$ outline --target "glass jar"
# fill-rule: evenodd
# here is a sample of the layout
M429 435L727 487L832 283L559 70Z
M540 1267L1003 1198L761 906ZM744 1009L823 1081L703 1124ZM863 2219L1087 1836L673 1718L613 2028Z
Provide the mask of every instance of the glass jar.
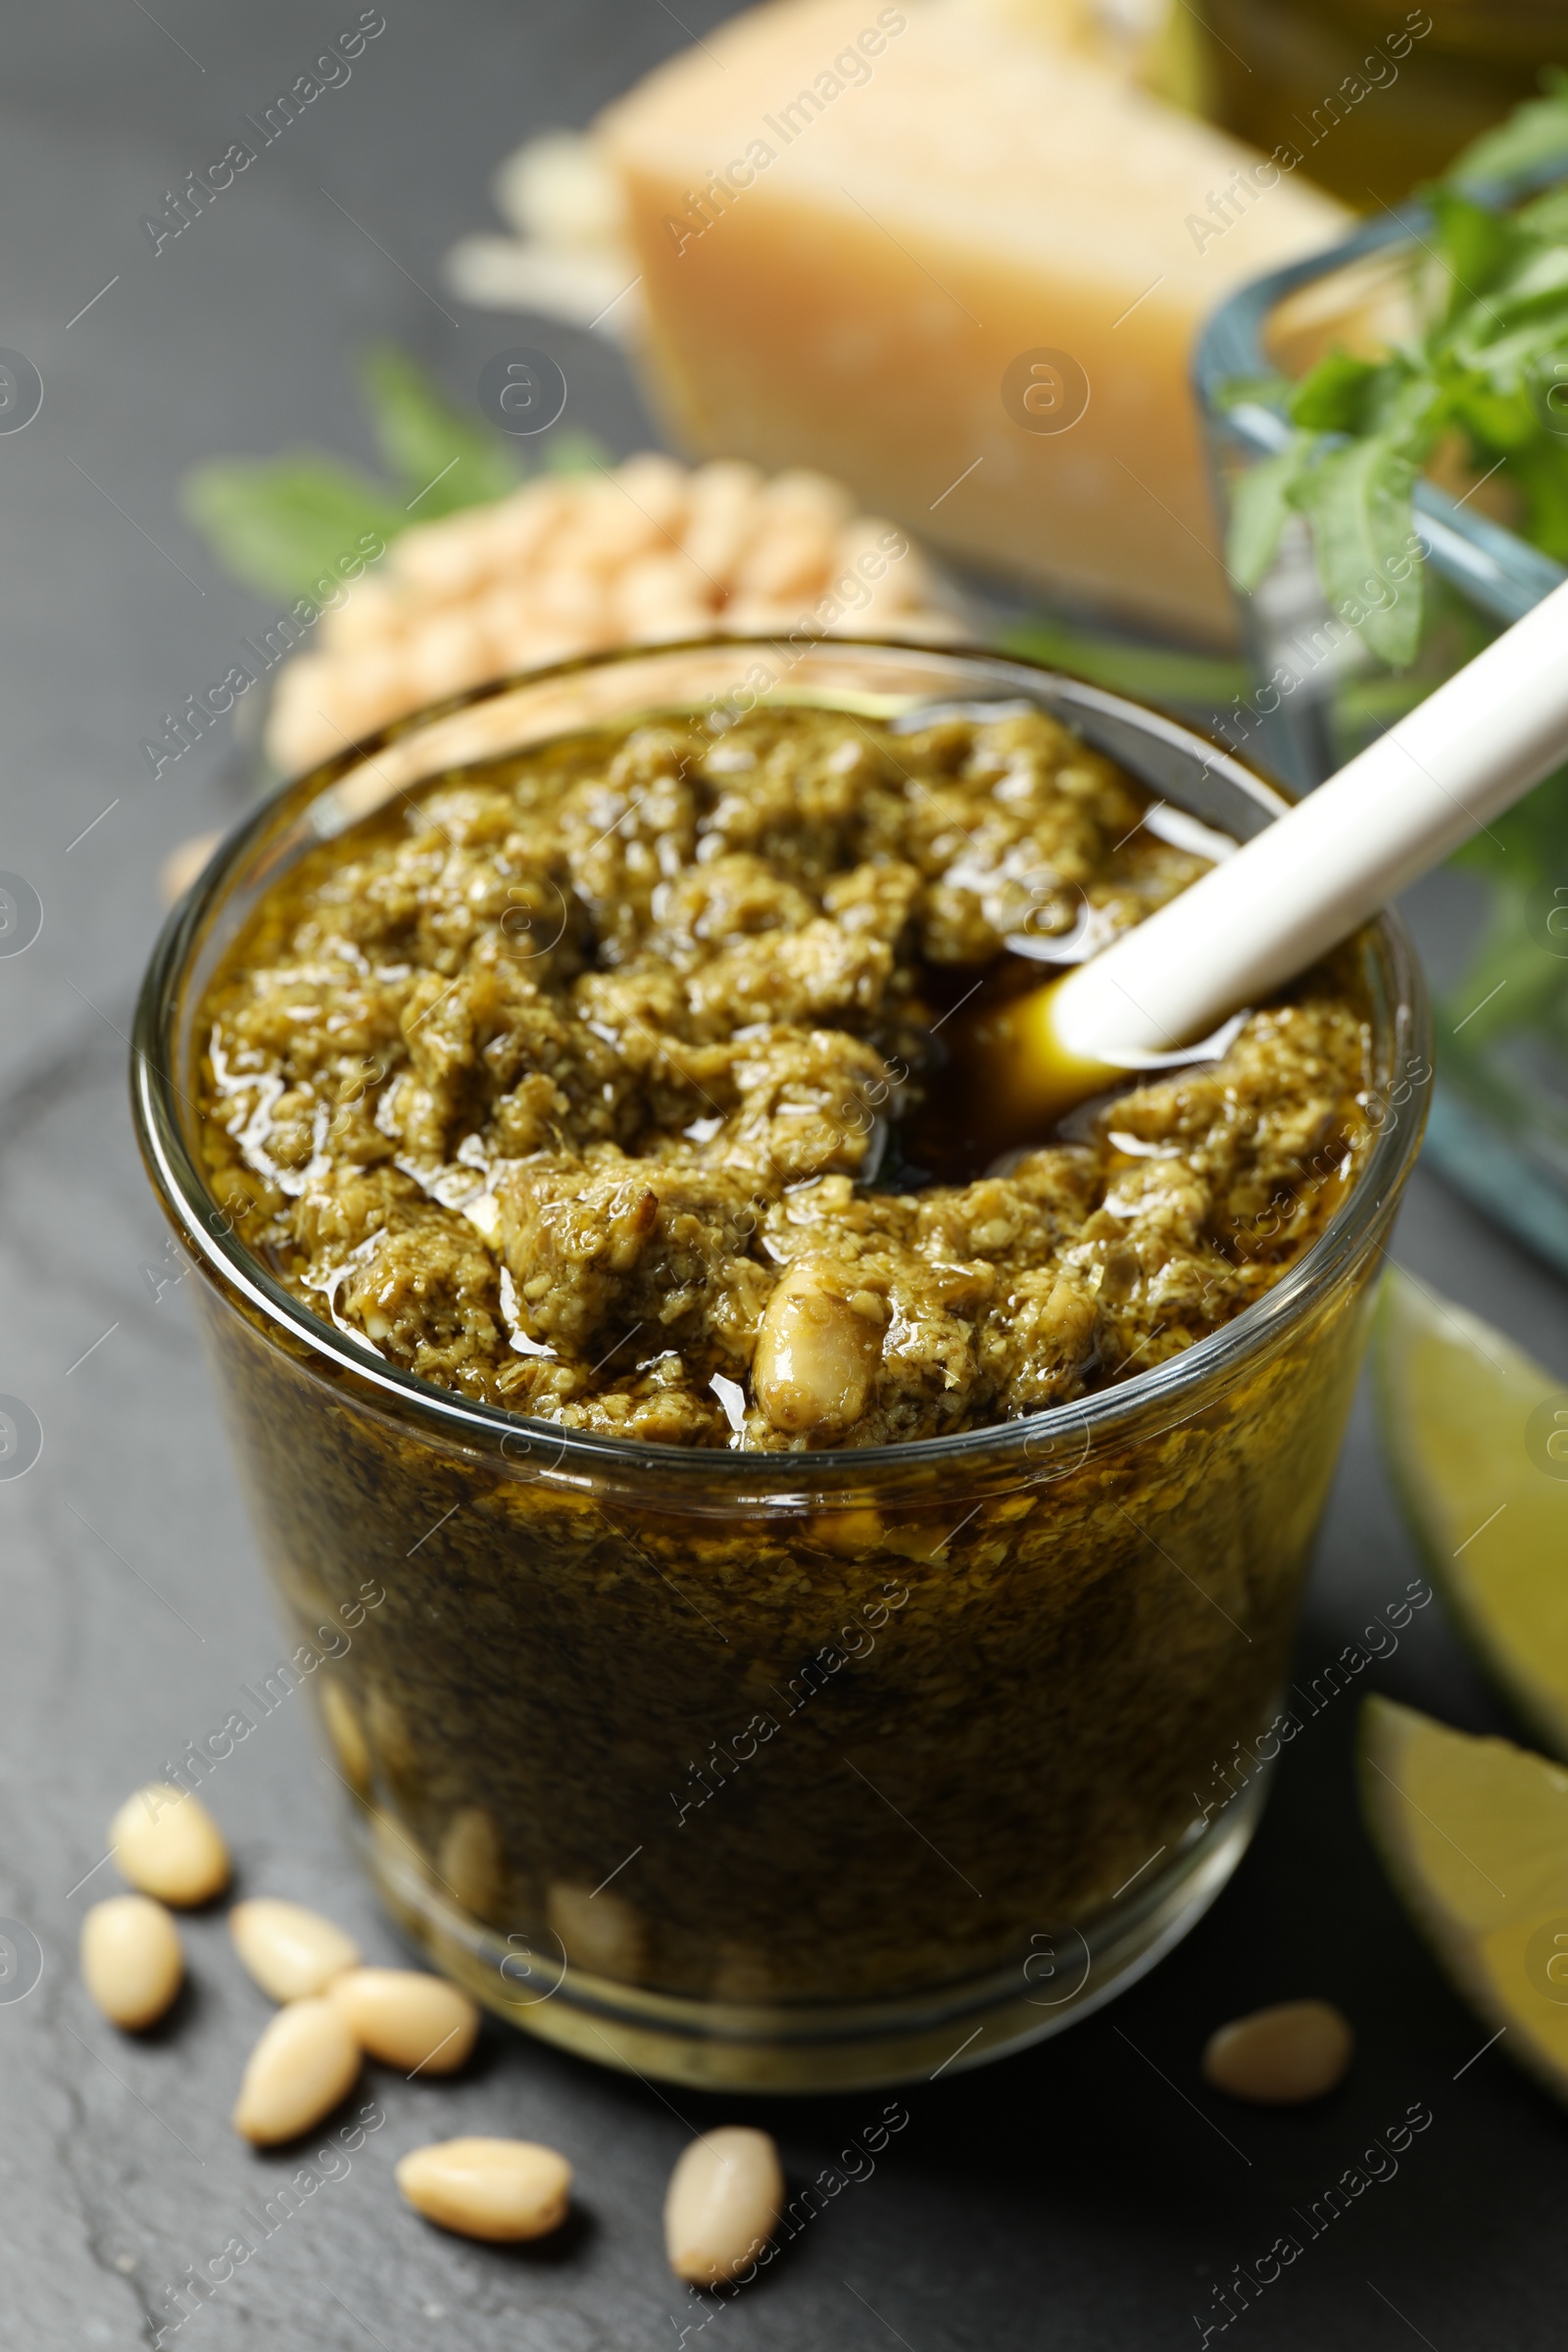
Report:
M140 1004L134 1066L135 1116L153 1184L202 1280L194 1288L260 1535L295 1644L281 1676L308 1685L362 1853L393 1914L436 1963L515 2023L590 2057L687 2082L807 2089L885 2081L973 2064L1058 2029L1145 1971L1211 1902L1249 1840L1281 1730L1272 1731L1300 1585L1357 1372L1377 1256L1420 1137L1427 1032L1421 984L1397 919L1384 918L1358 944L1378 1060L1366 1169L1300 1261L1230 1327L1132 1382L1029 1419L918 1444L839 1452L745 1453L618 1443L510 1415L405 1375L305 1310L239 1244L204 1178L192 1086L203 987L257 897L304 851L427 776L606 720L777 696L889 715L939 705L1042 705L1202 822L1247 838L1283 805L1240 763L1167 720L1096 689L1004 659L827 640L802 649L734 644L634 652L482 690L388 729L282 792L230 839L160 940Z

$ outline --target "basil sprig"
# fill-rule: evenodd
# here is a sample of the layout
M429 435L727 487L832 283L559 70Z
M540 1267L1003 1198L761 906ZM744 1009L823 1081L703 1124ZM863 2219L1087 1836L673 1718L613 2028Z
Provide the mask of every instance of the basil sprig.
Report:
M1543 76L1545 92L1466 149L1440 182L1424 191L1435 225L1413 283L1421 321L1412 339L1371 359L1334 350L1297 382L1272 386L1296 429L1284 449L1246 471L1236 486L1228 550L1229 569L1243 588L1257 587L1272 564L1291 514L1307 518L1320 584L1332 608L1354 617L1368 651L1396 669L1412 662L1422 635L1423 569L1404 561L1414 529L1411 493L1416 476L1442 443L1454 448L1478 476L1496 470L1523 502L1525 535L1547 555L1568 562L1568 185L1557 185L1509 210L1490 192L1496 182L1568 174L1568 73L1550 67ZM1390 581L1397 588L1369 600L1369 588ZM1259 387L1235 387L1232 397L1257 398Z

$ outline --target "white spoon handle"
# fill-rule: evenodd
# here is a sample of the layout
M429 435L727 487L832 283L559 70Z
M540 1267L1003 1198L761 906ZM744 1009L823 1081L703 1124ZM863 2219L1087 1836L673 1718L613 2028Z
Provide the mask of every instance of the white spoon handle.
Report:
M1073 1053L1102 1061L1169 1049L1204 1037L1229 1015L1295 976L1369 918L1380 906L1483 828L1568 757L1568 589L1565 583L1315 792L1186 891L1060 982L1053 1006L1056 1033Z

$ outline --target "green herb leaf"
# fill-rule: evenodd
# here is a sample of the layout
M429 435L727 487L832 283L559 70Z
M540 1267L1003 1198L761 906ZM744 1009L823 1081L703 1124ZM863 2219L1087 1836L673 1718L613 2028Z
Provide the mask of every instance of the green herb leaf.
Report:
M1540 420L1534 389L1516 385L1503 391L1480 376L1456 376L1446 392L1446 414L1468 435L1474 450L1493 460L1520 450L1540 434Z
M1454 187L1440 185L1428 191L1437 223L1439 257L1450 285L1446 310L1450 318L1469 302L1479 298L1502 274L1516 247L1513 225L1505 217L1481 206Z
M1547 555L1568 560L1568 76L1555 67L1543 75L1547 94L1470 146L1429 196L1440 274L1421 270L1413 281L1429 312L1419 340L1376 363L1333 354L1293 389L1273 396L1302 431L1293 457L1269 459L1239 486L1231 538L1231 568L1247 585L1265 571L1287 499L1308 517L1318 576L1333 607L1359 627L1363 646L1386 666L1342 680L1334 698L1332 726L1345 759L1471 657L1494 632L1456 587L1408 565L1411 473L1444 435L1460 435L1478 474L1495 466L1527 502L1526 537ZM1479 832L1456 860L1488 878L1489 925L1469 971L1448 997L1445 1058L1483 1102L1491 1087L1504 1115L1518 1115L1511 1091L1496 1078L1495 1042L1509 1032L1529 1031L1568 1055L1568 964L1547 955L1540 939L1540 897L1568 871L1568 767ZM1551 173L1566 182L1504 211L1496 195Z
M1446 1032L1447 1050L1454 1059L1482 1054L1493 1040L1518 1029L1538 1025L1564 997L1563 962L1550 953L1539 930L1539 917L1522 870L1504 873L1500 857L1494 872L1492 901L1485 932L1461 979L1442 1003L1440 1034Z
M330 458L302 450L270 462L213 461L193 467L182 482L182 504L188 519L207 540L218 560L238 579L268 594L293 598L307 594L345 558L378 552L407 520L400 507L373 481Z
M1374 435L1327 455L1299 480L1295 497L1312 526L1318 572L1331 608L1357 627L1368 650L1395 668L1405 666L1419 645L1422 612L1421 564L1410 561L1412 465L1393 435ZM1407 572L1399 579L1395 566Z
M1365 429L1367 404L1371 390L1386 365L1337 351L1329 353L1294 387L1287 407L1294 423L1307 430L1355 433Z
M1256 588L1265 577L1275 558L1314 439L1310 433L1298 433L1284 449L1245 469L1235 485L1227 549L1227 565L1236 583L1248 592Z
M1420 705L1439 680L1408 670L1396 678L1382 670L1371 670L1348 677L1338 685L1334 700L1333 719L1336 765L1344 765L1373 739Z
M1293 387L1290 379L1277 373L1253 377L1232 377L1214 387L1211 396L1216 406L1224 412L1250 404L1276 406L1287 400Z
M1464 188L1537 174L1559 167L1568 172L1568 77L1559 67L1547 66L1540 76L1547 95L1521 105L1505 122L1478 136L1450 165L1446 177L1447 185Z
M572 427L550 431L543 439L544 469L550 473L570 475L610 466L612 454L592 433Z
M499 498L515 485L519 474L511 450L494 430L450 405L424 370L407 355L387 346L367 353L361 368L362 388L378 445L400 486L408 521L422 521Z
M1004 649L1047 664L1063 668L1115 692L1206 714L1248 692L1251 679L1245 663L1151 647L1080 631L1042 613L1001 632Z
M1442 389L1437 371L1416 368L1403 357L1382 370L1370 391L1363 432L1389 435L1414 463L1420 463L1429 450L1440 418Z
M1450 352L1445 356L1460 366L1489 376L1494 383L1506 389L1521 382L1541 362L1568 350L1568 301L1507 332L1489 333L1484 323L1455 335Z
M1568 768L1559 768L1505 813L1494 818L1457 853L1459 862L1491 876L1498 884L1521 893L1563 878L1563 848L1568 839Z
M1568 563L1568 443L1545 437L1513 455L1509 464L1509 476L1523 493L1527 507L1527 535L1533 544L1559 562Z
M1490 306L1508 321L1520 320L1541 308L1560 306L1568 287L1568 250L1563 245L1541 238L1518 239L1507 269L1490 290Z
M1516 223L1531 236L1556 244L1568 242L1568 186L1555 186L1522 206L1515 215Z

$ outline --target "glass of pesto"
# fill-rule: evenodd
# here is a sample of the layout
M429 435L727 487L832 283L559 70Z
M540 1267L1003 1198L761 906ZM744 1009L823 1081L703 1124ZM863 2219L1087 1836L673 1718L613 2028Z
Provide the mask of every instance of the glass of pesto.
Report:
M1251 1836L1286 1719L1277 1713L1298 1593L1357 1372L1378 1252L1420 1141L1430 1042L1420 974L1392 915L1250 1022L1221 1060L1141 1078L1037 1153L964 1162L960 1060L937 1041L970 990L997 991L1079 954L1271 820L1283 804L1237 760L1163 717L1069 678L998 657L832 640L642 649L481 689L388 728L283 790L225 843L160 939L139 1007L132 1093L147 1168L184 1252L255 1519L358 1846L393 1915L434 1962L517 2025L596 2060L706 2085L815 2090L971 2066L1059 2030L1149 1969L1214 1900Z

